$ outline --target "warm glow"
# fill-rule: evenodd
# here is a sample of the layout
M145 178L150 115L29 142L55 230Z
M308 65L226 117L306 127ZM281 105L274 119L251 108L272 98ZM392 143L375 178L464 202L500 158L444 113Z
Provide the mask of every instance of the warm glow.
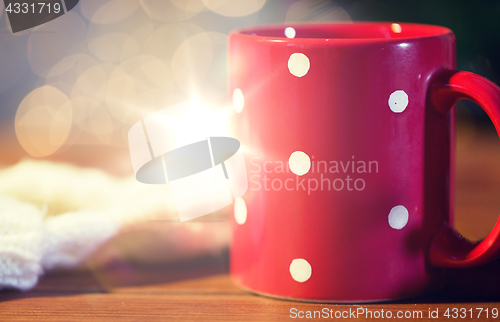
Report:
M33 111L17 117L19 134L25 148L34 155L50 154L57 150L56 146L44 146L39 152L36 148L44 139L31 130L23 134L24 129L35 127L30 119L37 115L44 128L48 118L56 124L49 126L58 138L65 138L65 128L72 128L67 138L62 142L51 140L55 144L107 144L115 146L127 146L127 133L132 125L149 115L170 106L195 98L202 102L223 100L229 96L233 104L226 109L230 115L244 122L252 90L244 86L228 93L228 31L241 25L255 24L260 13L286 15L286 23L281 32L282 37L293 38L299 36L290 21L313 21L318 19L327 21L350 20L344 10L327 0L299 0L292 3L269 2L262 0L86 0L79 3L77 10L71 10L58 18L27 31L9 35L0 49L0 56L4 57L0 63L0 91L5 97L5 102L16 102L15 93L29 93L33 83L56 89L63 95L72 114L71 126L66 124L67 115L59 110L59 106L33 107ZM283 60L283 67L288 68L290 78L307 77L315 63L306 51L298 50ZM232 65L238 66L234 73L249 73L254 66L241 62ZM243 138L250 138L249 124L245 124L237 131ZM27 73L34 73L33 82L19 83ZM31 148L27 142L38 142ZM5 16L4 22L7 26L10 22ZM237 24L228 29L233 22Z
M72 90L71 97L81 96L85 96L93 99L97 101L101 101L104 97L105 91L106 86L107 76L104 70L101 65L97 65L93 67L88 69L79 76Z
M106 62L121 62L138 54L141 50L139 44L131 37L124 33L110 33L89 40L88 48L97 57Z
M94 23L99 24L112 24L123 20L132 15L136 10L140 8L140 0L84 0L86 1L81 1L80 6L82 14L88 19Z
M34 90L25 97L17 109L15 120L15 129L18 140L24 150L34 157L44 157L52 154L62 146L68 137L72 124L72 110L70 102L67 96L57 89L50 86L43 86Z
M401 33L402 29L400 24L396 23L393 23L391 26L392 31L395 33Z
M154 21L144 10L140 9L135 11L132 15L123 20L109 24L88 23L88 30L86 36L88 43L90 43L102 37L107 38L107 35L124 34L134 41L131 42L127 41L124 43L113 36L115 42L122 43L127 56L134 47L136 43L142 52L144 45L155 30ZM106 55L109 53L105 53L100 50L98 58L102 55ZM105 44L97 44L103 46Z
M171 68L175 79L177 83L184 91L188 93L192 92L193 87L192 85L194 81L203 81L212 63L213 55L213 50L210 37L208 33L202 32L186 39L177 49L172 58Z
M244 96L241 89L237 88L233 91L233 107L237 113L241 113L244 107Z
M204 5L202 0L170 0L171 3L175 6L180 9L188 12L197 13L204 9Z
M239 197L241 198L237 198L234 202L234 215L236 222L240 225L246 224L245 223L247 219L247 207L245 202L243 198Z
M168 22L176 22L185 20L191 18L205 8L202 0L160 0L162 1L154 0L141 0L140 2L145 12L152 18L159 21Z
M177 115L166 121L166 126L170 126L171 130L179 140L191 142L196 140L190 138L197 138L201 136L207 137L210 136L228 136L228 126L227 121L229 117L231 110L228 108L211 107L203 104L193 99L189 109L185 109L182 114Z
M157 29L151 35L146 41L143 50L143 54L147 54L166 61L170 61L177 50L186 39L196 34L204 32L202 28L193 24L187 23L181 24L168 24ZM168 42L164 41L168 38Z
M249 15L256 12L262 8L266 2L266 0L250 0L252 1L244 0L203 0L203 2L207 8L221 15L231 17L239 17Z
M333 1L327 0L300 0L290 5L286 14L285 22L294 22L317 21L346 21L350 23L351 19L348 13L341 7L336 5Z
M135 110L140 107L135 104L138 96L138 92L146 89L144 85L128 73L125 69L120 66L115 69L111 75L109 80L106 85L105 100L107 108L111 115L117 120L123 123L131 124L135 123L135 119L130 119L134 116ZM136 118L140 119L140 115Z
M231 114L231 106L209 106L196 100L177 104L163 109L144 118L144 122L150 137L164 137L157 148L163 152L172 150L189 144L208 139L206 137L229 136L228 121ZM153 151L156 149L153 143Z

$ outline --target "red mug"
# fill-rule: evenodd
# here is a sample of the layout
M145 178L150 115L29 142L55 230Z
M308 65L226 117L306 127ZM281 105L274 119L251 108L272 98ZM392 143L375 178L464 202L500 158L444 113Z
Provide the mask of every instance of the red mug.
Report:
M500 132L500 88L484 78L468 72L456 71L455 39L451 30L443 27L417 24L375 23L332 24L326 23L259 26L236 30L230 34L230 90L233 96L235 136L241 142L246 161L249 186L247 193L235 202L230 263L231 276L236 284L258 294L296 300L330 302L370 302L413 297L440 287L445 268L474 267L497 257L500 247L500 221L483 242L471 243L463 239L449 226L453 215L454 153L454 104L461 99L471 99L483 108Z

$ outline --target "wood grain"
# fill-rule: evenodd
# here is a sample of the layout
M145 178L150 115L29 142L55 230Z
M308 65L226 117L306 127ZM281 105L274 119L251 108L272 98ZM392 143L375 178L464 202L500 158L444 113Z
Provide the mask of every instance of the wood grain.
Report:
M377 304L353 305L312 304L272 299L250 294L233 285L228 274L228 250L219 254L182 262L143 266L123 260L104 267L74 271L51 272L44 276L34 290L25 293L11 290L0 291L0 321L34 320L39 321L127 320L180 321L283 321L291 319L291 310L295 309L299 312L329 310L341 312L363 308L373 312L390 311L394 317L398 311L407 312L421 311L423 315L420 320L428 320L429 311L439 310L439 320L486 320L485 311L478 318L479 308L488 309L490 321L500 320L500 316L494 320L491 315L492 309L500 309L500 259L479 268L450 270L448 283L442 291L409 300ZM478 132L457 150L457 167L455 203L456 207L456 227L469 238L475 239L484 237L494 224L500 211L500 142L495 134ZM463 309L467 311L467 318L447 318L442 315L448 309ZM381 320L360 315L356 320ZM470 318L470 308L475 316Z
M500 280L495 282L496 294L470 293L459 295L460 291L467 292L467 283L461 284L459 279L452 282L444 291L409 300L389 303L358 305L340 305L304 303L271 299L246 293L233 285L227 273L227 252L218 257L209 257L187 262L155 267L147 267L133 266L124 262L95 271L79 271L52 273L45 276L34 291L25 293L10 291L0 292L0 320L13 321L32 319L39 321L92 320L111 319L129 320L206 321L276 321L289 320L292 309L305 312L326 310L330 311L369 310L373 313L391 311L394 316L400 312L422 312L422 318L427 317L430 311L439 310L441 319L447 320L443 315L447 308L472 309L476 317L479 312L476 308L488 308L490 315L493 308L500 309L500 304L492 302L499 294ZM482 275L493 269L498 271L500 262L487 269L483 268ZM464 270L459 277L467 279L469 273ZM492 281L484 280L482 286ZM365 320L366 312L359 318Z

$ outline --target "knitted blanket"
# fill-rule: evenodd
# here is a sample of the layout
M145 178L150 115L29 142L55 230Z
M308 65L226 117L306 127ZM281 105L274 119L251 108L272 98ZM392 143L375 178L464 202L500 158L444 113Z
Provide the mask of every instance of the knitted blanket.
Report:
M141 223L153 221L166 227L167 238L157 241L172 254L172 258L194 256L228 246L229 232L227 222L208 225L201 223L180 223L171 194L167 185L148 185L139 183L132 177L124 179L115 178L100 170L80 168L73 165L43 161L26 160L14 166L0 170L0 288L14 288L27 290L36 285L39 277L44 271L56 268L71 268L82 264L98 249ZM135 246L136 252L147 252L140 244Z

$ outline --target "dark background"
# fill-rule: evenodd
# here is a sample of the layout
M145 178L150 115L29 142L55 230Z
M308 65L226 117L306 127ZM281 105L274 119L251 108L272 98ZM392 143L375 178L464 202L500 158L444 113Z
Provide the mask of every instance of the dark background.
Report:
M473 72L491 80L498 85L500 80L500 1L491 0L479 1L465 1L439 0L432 1L335 1L338 5L342 6L350 15L353 20L386 21L396 20L400 21L440 25L450 28L456 36L457 50L457 69ZM486 127L492 126L491 122L485 112L475 104L469 101L460 101L457 106L458 118L472 117L477 124Z
M450 28L456 36L457 52L457 69L465 71L469 71L485 77L499 85L500 81L500 1L496 0L467 1L461 0L414 0L410 1L394 0L381 1L367 0L356 1L350 0L335 0L318 7L316 13L309 14L309 20L314 20L331 6L338 6L345 10L353 21L383 21L406 22L440 25ZM493 125L484 111L474 103L466 100L457 103L457 116L460 121L470 121L485 129L492 129ZM272 6L276 6L273 0L266 3L259 16L259 23L272 22Z

